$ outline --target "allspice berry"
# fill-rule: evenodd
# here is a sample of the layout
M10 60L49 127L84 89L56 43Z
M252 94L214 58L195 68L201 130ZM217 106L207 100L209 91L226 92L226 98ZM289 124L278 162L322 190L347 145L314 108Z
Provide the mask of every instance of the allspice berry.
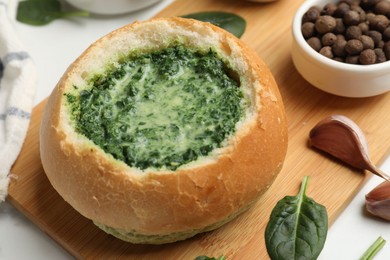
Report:
M376 48L382 48L382 50L385 44L386 43L382 40L380 41L379 42L376 46Z
M369 30L369 26L366 22L362 22L358 24L358 26L360 29L362 33L363 34L367 34L367 33Z
M308 39L307 42L315 51L319 51L322 47L320 39L316 37L312 37Z
M355 11L359 14L360 20L360 22L365 22L366 20L366 13L364 9L358 5L356 4L352 5L351 6L351 10Z
M375 49L374 50L374 51L376 55L376 63L381 63L386 61L386 56L383 50L384 49L377 48Z
M368 24L370 24L372 20L376 15L375 14L370 12L371 13L367 13L366 16L366 20Z
M390 40L390 27L387 27L383 32L383 38L386 40Z
M345 47L347 43L347 41L343 39L339 38L338 38L332 46L332 50L334 55L338 57L345 57L346 55Z
M333 33L329 33L331 32L324 34L321 39L322 45L325 46L332 46L337 39L337 36Z
M383 50L388 61L389 59L390 61L390 41L388 42L386 42L383 48Z
M356 25L352 25L354 26L349 26L346 30L345 35L347 40L354 39L358 39L362 34L361 29Z
M313 36L315 32L315 27L314 23L310 22L307 22L303 24L301 28L302 34L303 35L305 39L309 38Z
M377 58L376 55L375 51L371 49L366 49L361 52L359 56L359 62L363 65L368 65L373 64L375 63Z
M360 14L359 16L358 12L352 10L348 10L344 15L343 20L345 25L356 25L360 23Z
M353 4L355 4L356 0L340 0L340 3L346 3L350 6Z
M366 35L361 35L359 38L359 39L362 43L363 45L363 49L374 49L375 45L375 44L372 38Z
M390 14L390 2L388 1L382 1L384 0L380 1L375 5L374 10L376 14L379 14L386 15Z
M333 31L336 34L342 34L344 33L346 29L342 18L336 18L336 26Z
M389 23L389 21L387 17L383 15L376 15L376 16L372 18L370 23L370 27L372 30L376 30L382 32L388 27Z
M334 57L333 60L340 62L345 62L345 60L343 58L339 57Z
M371 30L367 32L367 35L372 38L376 46L378 46L378 45L382 39L382 34L380 32L373 30Z
M302 21L303 23L308 22L315 22L320 15L320 8L319 8L315 6L310 8L309 9L304 15L303 14Z
M336 36L338 41L339 40L344 40L345 42L346 39L344 35L342 34L337 34Z
M359 55L354 55L356 56L348 56L345 58L345 62L349 64L359 64Z
M356 39L352 39L348 41L345 47L345 51L350 55L358 55L363 49L363 45L361 41Z
M322 16L321 16L316 20L315 25L316 30L321 34L324 34L328 32L332 32L335 27L336 27L336 21L334 17L326 15Z
M361 0L360 3L360 5L363 7L361 8L370 9L374 8L374 7L377 3L381 1L382 0Z
M321 12L321 15L326 15L333 16L336 9L337 9L337 5L334 3L327 3L323 8Z
M332 50L330 46L326 46L322 48L321 48L319 52L321 54L326 57L331 59L333 58L333 54Z
M345 14L346 12L350 10L350 5L346 4L348 3L342 2L338 4L337 8L334 13L334 16L337 17L342 18Z

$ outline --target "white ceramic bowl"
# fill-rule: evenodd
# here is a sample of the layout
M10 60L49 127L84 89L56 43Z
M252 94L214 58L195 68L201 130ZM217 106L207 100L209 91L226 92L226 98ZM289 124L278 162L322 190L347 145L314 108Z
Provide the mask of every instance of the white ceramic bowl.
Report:
M75 7L95 14L110 15L118 14L122 14L142 9L162 0L65 0L69 3Z
M301 32L301 23L303 15L310 7L315 6L322 8L326 3L335 2L339 2L339 0L306 0L297 11L294 17L292 27L293 38L292 53L293 63L300 74L310 83L314 86L326 92L340 96L349 97L367 97L382 94L390 90L390 61L378 64L368 65L358 65L348 64L332 60L320 54L310 47L305 40Z

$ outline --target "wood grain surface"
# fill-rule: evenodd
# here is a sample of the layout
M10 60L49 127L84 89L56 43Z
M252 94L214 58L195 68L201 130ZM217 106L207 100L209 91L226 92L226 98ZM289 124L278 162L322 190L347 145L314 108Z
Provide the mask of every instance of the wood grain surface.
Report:
M326 206L331 224L355 195L370 174L352 169L308 147L308 133L317 122L331 114L343 114L354 120L362 129L366 135L373 161L378 163L387 152L390 141L390 93L375 97L354 99L338 97L320 91L310 85L296 71L291 60L291 21L296 10L303 1L299 0L290 1L282 0L266 4L259 4L241 1L225 0L177 0L157 15L163 17L182 15L198 11L219 10L234 12L244 17L247 22L247 29L242 39L262 57L269 66L279 86L285 105L288 120L289 146L284 168L269 191L251 209L218 230L199 235L185 241L160 246L136 245L126 243L104 233L70 207L52 188L45 175L40 162L39 147L39 128L45 100L34 109L28 135L20 155L12 170L12 180L10 186L8 200L44 231L78 259L193 259L199 255L219 256L224 255L229 259L268 259L264 239L264 232L270 213L276 202L286 195L295 195L298 191L303 175L311 176L307 193L318 202Z

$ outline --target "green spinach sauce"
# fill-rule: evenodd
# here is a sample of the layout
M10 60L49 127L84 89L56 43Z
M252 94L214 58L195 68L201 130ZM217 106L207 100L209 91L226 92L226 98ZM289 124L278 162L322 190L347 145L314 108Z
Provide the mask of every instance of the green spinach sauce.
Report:
M238 82L231 77L229 71L224 63L212 49L207 52L193 51L181 46L177 46L125 59L117 66L108 70L104 75L97 75L89 83L92 87L82 88L74 86L75 90L65 93L76 132L84 135L115 158L123 161L130 166L142 169L151 168L173 170L182 165L195 160L199 157L208 155L210 151L221 146L224 140L235 131L236 124L242 117L248 105L239 86Z

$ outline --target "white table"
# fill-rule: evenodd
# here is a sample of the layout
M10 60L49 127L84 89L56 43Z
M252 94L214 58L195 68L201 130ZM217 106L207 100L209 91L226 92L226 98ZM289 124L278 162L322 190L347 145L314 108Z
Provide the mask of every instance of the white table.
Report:
M48 96L67 67L82 51L98 38L119 27L136 20L144 20L152 16L173 1L171 0L165 0L150 8L133 13L124 15L107 17L99 16L69 20L58 20L48 25L40 27L29 26L17 22L15 26L17 31L37 66L39 79L39 85L35 103L37 104ZM320 259L337 259L348 260L357 259L374 240L381 234L388 242L375 259L380 260L390 259L390 222L382 221L367 215L363 209L364 205L364 195L382 181L374 176L364 187L330 229L324 249L321 254ZM37 259L41 260L50 259L72 259L72 257L54 241L23 216L7 202L0 204L0 259ZM390 157L382 167L385 172L390 173Z

